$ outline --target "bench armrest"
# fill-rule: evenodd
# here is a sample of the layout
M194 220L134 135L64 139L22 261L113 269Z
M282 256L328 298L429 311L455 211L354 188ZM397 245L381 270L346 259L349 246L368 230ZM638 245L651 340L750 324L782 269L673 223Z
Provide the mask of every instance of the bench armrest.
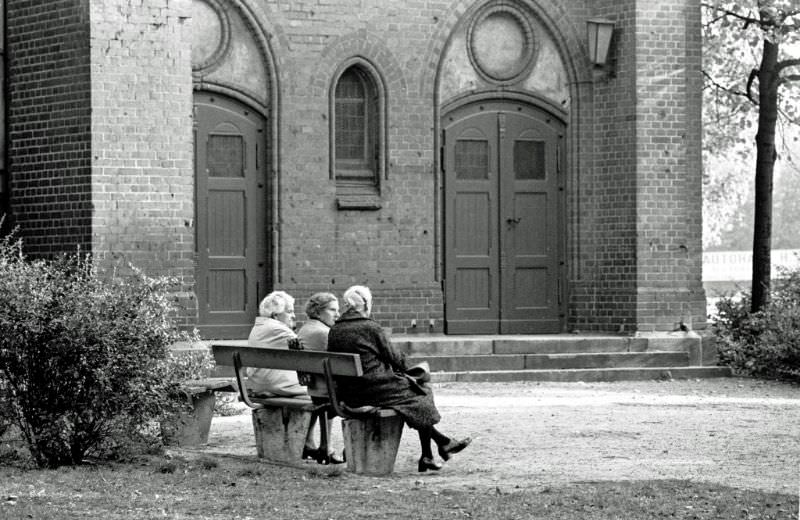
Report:
M257 409L264 408L262 404L252 402L249 397L247 389L245 375L240 356L238 352L234 352L232 355L237 386L238 386L240 399L249 407L252 409Z

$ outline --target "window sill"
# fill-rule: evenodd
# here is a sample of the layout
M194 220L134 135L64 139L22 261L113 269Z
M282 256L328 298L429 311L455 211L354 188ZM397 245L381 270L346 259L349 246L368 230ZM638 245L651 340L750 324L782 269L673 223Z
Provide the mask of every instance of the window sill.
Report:
M372 211L381 209L381 200L379 195L375 194L350 194L346 195L341 195L336 197L337 210L349 210Z

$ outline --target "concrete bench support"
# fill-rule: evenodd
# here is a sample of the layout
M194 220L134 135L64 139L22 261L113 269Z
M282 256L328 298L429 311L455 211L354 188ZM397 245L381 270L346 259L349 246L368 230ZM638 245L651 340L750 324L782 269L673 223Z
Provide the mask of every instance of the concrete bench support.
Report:
M168 434L169 442L182 447L189 447L207 445L209 433L215 405L217 392L238 392L237 388L232 380L220 378L206 378L208 379L185 381L182 386L182 391L186 398L190 409L180 414L177 422Z
M188 412L181 413L178 420L179 422L175 436L174 442L179 446L184 447L199 446L207 444L212 419L216 400L216 394L212 391L205 391L200 393L192 394L190 398L192 410Z
M312 415L313 407L310 402L307 406L301 407L277 406L267 405L263 408L252 410L252 418L257 452L257 456L266 460L284 463L296 464L302 460L302 451Z
M357 419L346 419L342 421L348 471L361 474L374 475L383 475L392 474L398 450L404 424L403 419L392 410L383 409L375 416Z

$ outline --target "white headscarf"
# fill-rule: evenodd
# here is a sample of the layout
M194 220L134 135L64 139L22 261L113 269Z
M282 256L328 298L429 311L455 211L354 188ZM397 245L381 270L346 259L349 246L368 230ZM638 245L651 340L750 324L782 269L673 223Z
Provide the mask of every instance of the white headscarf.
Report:
M355 285L346 290L343 295L343 300L347 306L369 317L372 309L372 294L368 287L359 285Z

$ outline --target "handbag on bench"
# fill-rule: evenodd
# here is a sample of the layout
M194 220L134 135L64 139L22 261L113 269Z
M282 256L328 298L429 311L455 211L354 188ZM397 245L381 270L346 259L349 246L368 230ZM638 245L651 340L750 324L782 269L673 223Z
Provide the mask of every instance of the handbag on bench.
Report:
M297 373L299 385L308 386L312 383L313 375L308 373L298 371ZM305 350L299 338L292 338L288 340L288 348L291 350Z
M422 395L429 393L423 388L431 379L429 363L426 360L406 369L403 375L409 380L410 385L414 391Z

